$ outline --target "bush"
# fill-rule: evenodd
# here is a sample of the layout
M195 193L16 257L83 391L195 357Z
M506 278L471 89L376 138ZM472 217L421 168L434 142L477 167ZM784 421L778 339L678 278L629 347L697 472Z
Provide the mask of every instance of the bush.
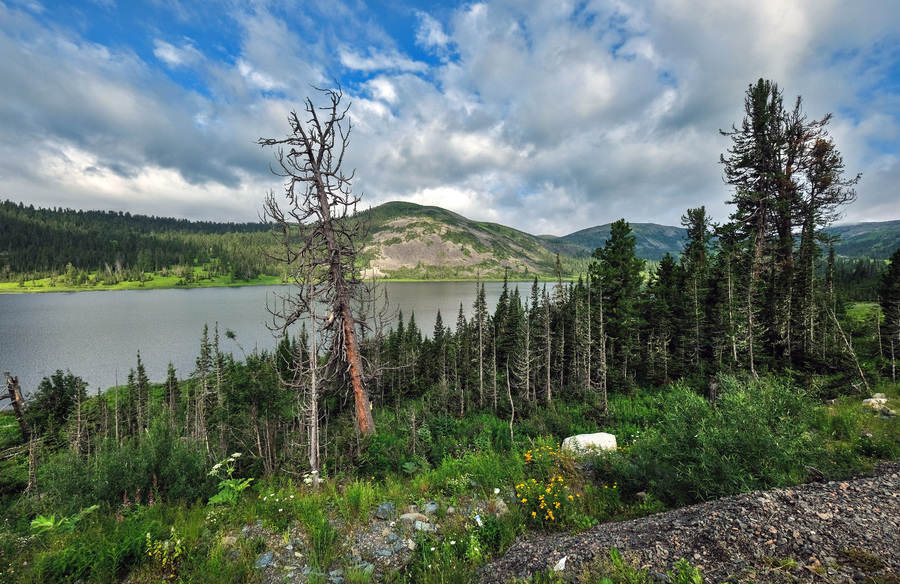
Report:
M56 509L67 515L96 503L117 506L126 494L134 501L141 496L145 502L153 495L173 500L195 501L208 499L215 491L216 479L207 475L209 462L204 447L198 443L182 443L181 439L163 423L152 425L149 432L141 436L141 442L136 444L132 438L118 445L114 440L109 440L100 447L97 453L85 459L70 451L60 452L38 468L38 483Z
M659 499L672 506L680 506L743 492L799 483L806 478L808 465L821 457L821 445L814 439L812 431L816 413L815 404L799 389L774 378L754 382L743 382L724 376L720 381L720 397L715 406L685 387L678 386L664 399L667 409L662 424L650 430L630 448L627 457L609 457L612 475L617 482L631 492L648 489Z

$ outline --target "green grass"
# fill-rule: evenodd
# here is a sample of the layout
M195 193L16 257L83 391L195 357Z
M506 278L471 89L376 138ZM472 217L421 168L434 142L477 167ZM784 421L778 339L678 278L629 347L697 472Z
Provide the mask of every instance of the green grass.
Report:
M792 484L805 478L806 466L814 466L830 477L846 476L882 459L900 457L900 431L896 419L884 419L862 410L858 395L822 405L785 380L768 378L756 382L722 377L720 399L715 409L686 386L611 398L609 415L590 428L590 404L574 402L534 411L511 441L507 422L484 412L462 419L429 413L425 405L418 406L417 445L414 457L407 412L380 412L377 436L362 441L356 467L346 467L315 490L287 474L257 478L233 505L206 505L215 488L183 501L165 495L204 479L209 467L198 464L178 438L154 426L141 444L114 448L107 443L90 464L65 454L45 458L37 477L43 477L44 497L5 496L0 502L0 579L18 582L157 582L166 578L188 582L253 582L260 574L252 566L261 552L299 536L304 542L305 562L324 570L341 565L349 582L370 583L375 575L347 562L345 544L356 530L368 529L376 506L390 500L401 514L407 506L436 502L441 533L419 535L412 561L405 571L382 576L385 582L474 582L478 566L504 553L517 536L531 529L579 531L601 522L661 511L661 499L672 506L741 491ZM578 429L620 431L620 450L595 457L593 480L580 471L581 462L557 448L561 434ZM613 553L601 563L586 567L584 583L646 582L645 573ZM162 495L152 507L146 497L137 505L131 485L129 505L123 505L121 485L153 480L156 472ZM0 450L21 442L14 417L0 415ZM670 567L673 582L696 583L696 573L686 564ZM62 517L74 517L94 503L101 507L76 522L72 532L58 527ZM27 481L27 457L0 465L0 473L18 472ZM32 518L55 515L56 521L41 534L29 528ZM241 529L260 520L269 537L240 537ZM897 408L897 388L885 385L879 389L893 398L888 407ZM536 574L531 582L555 582L554 573ZM406 461L416 461L412 475L397 469ZM502 515L498 495L509 508ZM173 481L186 474L185 486Z

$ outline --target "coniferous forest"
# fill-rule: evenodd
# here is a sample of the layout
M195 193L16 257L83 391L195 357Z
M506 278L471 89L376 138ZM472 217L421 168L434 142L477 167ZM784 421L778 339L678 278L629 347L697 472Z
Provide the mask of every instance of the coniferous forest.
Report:
M278 349L237 355L221 351L221 333L215 326L199 331L195 372L151 384L138 355L125 384L93 397L75 372L59 372L43 380L26 407L21 428L10 411L0 417L0 571L13 582L263 581L269 573L259 565L266 552L290 545L302 558L293 581L314 582L475 582L478 568L526 531L573 530L742 492L848 476L900 455L900 430L895 416L900 352L900 249L884 264L841 265L825 230L854 199L858 176L846 172L838 148L826 131L830 117L808 118L799 99L787 106L778 85L762 79L745 92L745 118L725 132L731 146L720 158L733 211L727 222L714 225L703 207L686 209L681 221L687 235L681 256L666 255L648 276L627 220L616 221L605 244L595 250L585 272L573 280L538 281L523 289L505 282L499 302L488 307L481 283L474 307L449 307L432 323L417 323L413 313L379 313L380 302L359 303L364 313L347 322L333 286L334 267L354 264L330 259L354 247L349 243L316 264L321 244L296 247L296 235L284 235L285 261L298 289ZM207 246L213 225L197 230L194 249L155 243L158 254L130 257L139 241L104 241L91 231L89 214L74 213L68 234L83 233L84 266L98 265L112 244L128 265L176 266L192 257L223 258L232 252ZM410 541L391 566L359 549L358 538L388 503L401 513L411 505L435 518L441 529L390 524L400 541ZM617 436L617 450L578 455L558 447L565 436L600 431ZM627 582L627 568L615 563L586 574L584 582ZM236 263L243 239L269 235L249 226L231 226ZM265 203L270 225L298 214L280 208L274 195ZM31 270L26 245L8 258L14 272ZM312 240L328 235L323 215L300 230ZM351 381L347 355L359 350L361 379ZM366 392L372 431L361 420L357 390ZM41 212L6 203L4 212L22 213L39 222ZM888 405L865 409L860 401L882 392ZM353 225L336 228L337 240L353 241ZM330 212L345 210L355 201L344 192ZM378 295L345 274L370 300ZM341 94L327 92L337 113ZM323 299L337 307L316 313Z

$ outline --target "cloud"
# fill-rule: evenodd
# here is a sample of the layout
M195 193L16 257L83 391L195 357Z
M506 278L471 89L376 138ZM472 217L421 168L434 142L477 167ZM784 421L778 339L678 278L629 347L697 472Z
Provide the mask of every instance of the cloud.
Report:
M850 175L863 171L858 201L846 214L851 221L896 218L900 121L900 13L881 3L862 9L847 0L648 0L487 0L425 9L396 3L375 8L356 0L319 5L315 3L228 2L214 7L199 2L151 3L145 12L127 12L121 4L83 5L74 19L63 4L36 16L42 5L0 4L0 189L28 203L110 208L196 218L255 219L264 192L281 184L269 171L272 154L254 144L259 137L284 137L287 114L317 95L313 88L342 84L354 126L346 166L357 170L354 188L367 206L398 199L443 206L475 219L495 221L536 233L562 234L618 219L676 224L688 208L705 205L717 222L730 213L718 158L730 145L717 131L741 120L744 90L762 76L779 82L788 101L800 93L811 119L835 112L830 128ZM132 35L123 37L103 21L118 23Z
M154 54L162 61L171 67L178 67L192 65L201 62L203 58L202 54L189 42L185 42L182 46L178 47L159 39L154 40Z

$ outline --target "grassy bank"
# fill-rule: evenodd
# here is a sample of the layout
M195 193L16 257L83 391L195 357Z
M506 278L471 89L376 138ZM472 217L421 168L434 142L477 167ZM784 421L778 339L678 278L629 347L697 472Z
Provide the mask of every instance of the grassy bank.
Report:
M0 571L10 582L160 582L254 582L262 578L255 562L268 550L294 545L311 571L307 582L326 582L329 571L341 569L346 582L375 582L375 571L355 547L358 535L369 530L379 504L392 503L398 511L429 506L440 527L437 531L397 531L415 547L405 566L379 571L382 583L474 582L477 568L504 551L516 537L529 531L579 531L595 525L739 492L794 484L806 480L811 468L832 479L866 470L879 460L900 457L900 428L896 419L879 416L861 405L859 396L846 396L829 403L783 379L723 378L715 406L685 384L611 397L607 414L599 414L591 394L529 411L510 430L509 421L481 411L460 419L428 410L427 400L377 412L379 433L369 439L340 441L343 431L333 433L326 468L333 469L316 488L301 463L267 476L251 451L226 460L208 455L202 443L185 442L171 424L160 417L143 436L121 441L96 441L89 452L24 445L13 417L0 414ZM579 457L558 448L566 434L600 430L617 435L618 450ZM626 581L631 567L613 562L584 578L589 583ZM882 386L892 408L897 410L897 386ZM338 464L337 458L349 456L353 464ZM60 435L72 438L71 426Z

